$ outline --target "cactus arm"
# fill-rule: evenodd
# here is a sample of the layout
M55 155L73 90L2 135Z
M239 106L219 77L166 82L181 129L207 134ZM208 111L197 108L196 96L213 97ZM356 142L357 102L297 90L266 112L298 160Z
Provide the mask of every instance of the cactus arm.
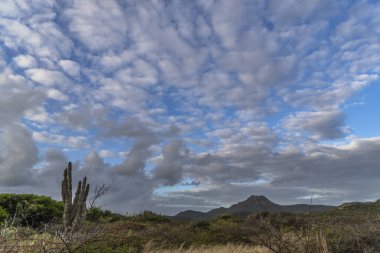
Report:
M68 185L67 189L68 197L69 201L68 202L71 207L72 199L72 164L70 161L68 164L68 181L67 179Z

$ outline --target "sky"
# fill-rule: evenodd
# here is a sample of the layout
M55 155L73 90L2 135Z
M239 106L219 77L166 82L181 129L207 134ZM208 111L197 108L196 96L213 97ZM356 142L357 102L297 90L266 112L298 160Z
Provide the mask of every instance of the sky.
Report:
M209 0L179 1L149 0L140 1L116 0L1 0L0 15L0 192L32 193L48 195L60 200L60 187L63 171L69 161L73 161L75 181L87 176L93 189L98 184L111 185L111 190L99 203L104 208L123 213L135 213L147 209L166 214L188 209L205 211L221 206L228 206L252 195L263 195L280 204L308 203L312 194L314 204L338 204L351 201L370 201L380 198L380 15L380 1L353 1L310 0L306 1L236 0Z

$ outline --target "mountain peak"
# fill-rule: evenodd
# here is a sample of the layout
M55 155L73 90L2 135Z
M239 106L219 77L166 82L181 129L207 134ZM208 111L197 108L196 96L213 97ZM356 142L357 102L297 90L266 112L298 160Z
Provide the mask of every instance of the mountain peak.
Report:
M263 195L252 195L245 200L247 201L270 201L268 198Z
M229 208L235 211L241 210L254 211L260 211L267 210L274 211L278 210L279 206L279 205L272 202L269 199L262 195L251 195L250 197L243 201L233 205Z

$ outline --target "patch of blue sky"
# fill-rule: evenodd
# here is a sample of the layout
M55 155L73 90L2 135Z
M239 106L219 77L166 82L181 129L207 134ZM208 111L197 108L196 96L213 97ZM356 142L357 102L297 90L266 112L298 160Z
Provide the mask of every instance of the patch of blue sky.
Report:
M99 150L104 149L112 151L114 151L116 155L118 153L116 152L121 152L124 154L130 150L132 146L133 142L133 140L128 138L122 138L114 139L116 138L108 139L110 138L105 138L100 140L99 140L98 144L95 148Z
M62 150L67 157L69 161L81 161L85 160L83 158L87 156L89 153L87 149L74 149L66 148Z
M217 145L216 144L220 141L216 138L212 138L208 137L209 138L198 136L196 136L193 138L193 142L189 142L186 144L188 148L194 152L195 153L201 154L202 153L209 153L217 149ZM198 142L194 141L194 139L198 139L199 140Z
M182 103L181 99L185 99L178 93L178 89L177 89L173 87L169 87L165 92L163 95L162 99L165 107L166 107L166 111L167 111L169 115L182 115L182 110L180 110L180 107Z
M365 138L380 136L380 81L378 80L363 89L359 92L346 103L344 110L347 116L346 123L350 128L353 135L358 137Z
M111 107L107 108L107 119L110 120L111 120L111 122L117 121L121 121L125 120L125 116L129 115L128 114L124 109L121 109L117 107L112 106L114 107Z
M197 187L196 185L176 185L174 186L164 186L154 189L153 194L154 192L154 195L162 196L166 196L170 194L171 193L177 193L183 191L188 191Z
M160 196L166 196L170 194L171 193L190 191L197 188L200 184L200 182L195 181L192 179L188 177L185 177L178 183L172 186L163 186L159 187L154 190L154 194Z
M284 118L297 111L292 107L283 103L280 107L278 111L270 113L265 117L265 121L271 129L272 128L278 128L279 126L279 125Z

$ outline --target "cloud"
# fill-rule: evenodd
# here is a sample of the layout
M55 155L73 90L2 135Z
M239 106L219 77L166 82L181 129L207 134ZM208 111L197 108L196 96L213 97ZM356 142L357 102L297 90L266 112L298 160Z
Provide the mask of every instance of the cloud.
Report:
M15 122L20 119L27 110L34 108L42 104L44 100L45 96L42 90L35 89L31 87L25 79L21 76L11 74L7 72L0 74L0 108L1 106L0 115L0 126L6 125Z
M18 66L22 68L31 68L36 67L37 63L34 57L33 57L29 55L20 55L16 57L13 60L17 65Z
M49 89L47 92L47 97L53 99L60 101L67 101L69 99L67 95L66 95L60 91L56 89Z
M152 145L156 144L160 142L160 138L164 138L165 132L161 132L162 136L159 136L160 132L156 132L152 129L153 126L139 120L139 119L131 117L127 119L120 124L111 124L105 125L103 134L108 138L129 138L133 140L133 144L130 150L126 152L126 157L122 164L116 165L113 169L116 174L128 176L129 175L134 175L143 173L147 160L152 154L151 149Z
M378 176L378 159L373 155L379 151L379 138L369 138L367 139L353 139L350 143L341 145L334 147L329 146L323 147L315 147L307 152L307 155L302 155L295 153L283 154L273 161L276 167L282 164L282 171L273 182L273 184L282 186L292 184L302 187L322 190L336 192L342 199L346 198L351 194L364 196L365 194L376 197L377 192L374 188L376 180L372 180L368 176L375 178ZM362 187L360 191L352 190L359 185ZM338 195L333 197L339 199ZM292 163L288 162L290 159Z
M126 158L123 163L114 167L113 169L116 174L121 175L127 176L131 175L135 175L139 173L143 173L146 163L147 159L151 156L151 151L148 149L156 142L149 138L142 138L135 141L131 149L127 153Z
M51 117L47 111L46 111L45 107L41 106L37 106L26 110L24 115L25 119L26 119L35 123L50 123L53 121Z
M50 132L44 131L40 131L36 132L33 132L33 139L38 142L43 143L55 144L61 146L61 147L76 148L83 148L88 146L88 143L86 142L87 138L84 136L70 136L66 135L49 133Z
M60 67L64 70L64 72L73 77L79 77L80 73L80 66L76 62L69 60L60 60L59 63Z
M45 187L49 187L50 192L52 192L55 197L60 197L60 187L56 187L60 185L62 179L63 171L67 166L68 162L68 158L66 156L61 150L55 149L48 149L45 153L42 159L42 166L35 170L34 173L42 188Z
M115 175L116 166L115 168L104 162L97 152L92 151L86 156L82 165L77 165L77 177L80 178L87 175L91 186L90 197L97 184L98 185L105 184L110 187L110 191L104 198L100 199L98 205L102 206L107 209L112 208L112 209L121 213L135 213L139 212L143 209L154 209L155 205L151 200L154 186L153 182L140 171L136 171L136 173L131 173L126 177L120 177L120 175Z
M125 38L127 31L128 24L125 20L121 7L117 2L112 0L110 1L73 1L73 5L65 10L65 15L68 20L70 31L87 47L92 50L104 50L113 47L121 46L125 42Z
M172 141L163 147L162 156L162 160L154 170L154 175L156 179L163 180L164 185L173 185L179 182L182 178L183 172L183 168L185 161L187 153L188 152L184 146L183 142L177 139Z
M22 9L20 11L26 18L22 20L18 18L12 19L1 16L0 21L0 26L2 29L2 40L6 47L16 50L22 48L32 56L41 58L41 60L47 61L51 60L56 61L62 56L69 56L72 49L72 43L64 34L57 25L52 21L56 15L52 9L54 7L48 4L46 9L36 7L28 9L31 6L27 4L25 6L28 10L24 14ZM41 15L34 15L28 11L34 12L37 8L41 11Z
M0 184L3 186L19 186L32 183L33 182L31 169L38 162L38 149L32 139L30 134L24 127L17 125L9 125L4 128L0 134L1 145L0 146Z
M30 69L26 71L27 75L35 82L39 83L46 86L57 86L64 87L71 83L70 82L68 78L65 75L58 71L54 71L38 68L33 68L35 69Z
M344 122L345 116L343 112L335 110L337 111L330 111L308 112L298 112L295 114L289 116L284 122L284 126L289 129L293 131L305 131L316 137L318 139L335 139L344 137L347 133Z
M158 74L156 69L150 64L145 61L141 60L134 60L132 68L128 68L126 69L120 70L115 74L117 79L122 82L125 83L129 83L133 85L147 87L156 84L158 81Z
M198 163L192 161L191 170L187 170L186 176L200 180L200 185L178 190L169 191L164 194L158 193L158 199L162 209L171 212L188 209L203 210L208 210L222 205L227 206L253 194L264 194L274 201L284 204L303 202L298 199L303 196L309 196L313 193L319 195L318 203L328 203L335 204L362 199L378 199L377 183L379 164L379 160L375 154L379 152L379 138L368 138L366 139L353 139L350 143L337 146L323 146L315 145L307 150L293 150L289 148L273 154L262 154L257 157L243 156L236 152L226 155L210 155L197 158ZM232 160L235 164L250 164L249 169L245 166L238 166L232 167L228 170L227 160L231 164ZM221 167L214 167L218 161L225 161ZM246 151L251 154L258 153L252 149ZM360 191L356 190L360 186Z

